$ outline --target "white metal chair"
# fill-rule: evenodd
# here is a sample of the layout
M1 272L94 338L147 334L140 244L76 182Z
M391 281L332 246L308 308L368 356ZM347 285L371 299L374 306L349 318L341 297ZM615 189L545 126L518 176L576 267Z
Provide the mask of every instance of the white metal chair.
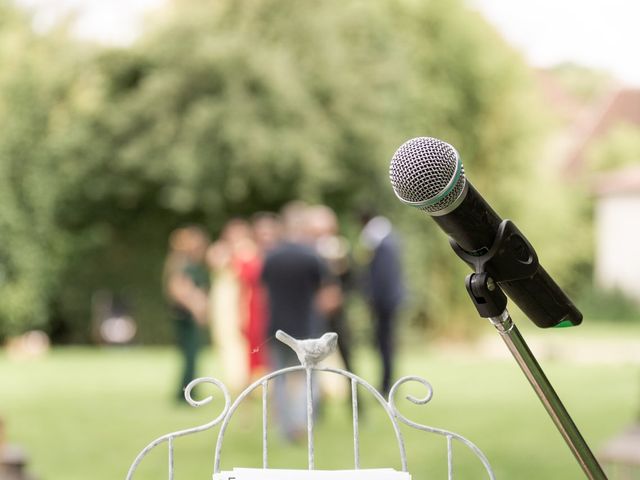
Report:
M198 385L207 383L218 387L224 398L224 409L215 419L203 425L166 434L149 443L136 457L129 469L126 480L132 480L139 465L146 455L160 444L168 442L168 480L174 480L174 442L176 438L197 433L220 426L216 442L213 472L213 480L273 479L284 480L291 478L312 480L326 478L330 473L315 469L314 428L314 407L312 399L312 374L316 372L341 376L349 379L351 388L353 440L353 454L354 462L352 470L344 470L335 478L371 480L381 479L390 480L410 479L404 439L399 424L404 424L412 428L444 437L447 447L447 468L449 480L453 479L453 442L459 442L471 450L480 461L490 480L496 480L487 458L479 448L466 438L453 432L416 423L401 414L396 405L396 395L400 386L409 382L415 382L426 388L427 394L424 398L406 397L407 400L417 405L423 405L429 402L433 394L433 389L425 379L415 376L407 376L400 379L393 385L387 400L366 381L350 372L336 368L318 366L319 362L331 352L327 351L310 359L301 359L301 365L286 368L267 374L250 385L232 402L229 392L225 385L215 378L205 377L193 380L185 389L185 399L192 407L199 407L210 402L214 397L196 400L192 397L192 390ZM306 374L308 470L290 471L269 469L268 430L268 416L269 384L274 378L302 371ZM221 471L221 455L226 431L232 418L243 401L256 390L261 390L262 406L262 469L247 469L235 468L230 472ZM390 469L361 469L360 462L358 386L367 391L388 416L395 435L400 457L401 471ZM334 342L330 349L336 348Z

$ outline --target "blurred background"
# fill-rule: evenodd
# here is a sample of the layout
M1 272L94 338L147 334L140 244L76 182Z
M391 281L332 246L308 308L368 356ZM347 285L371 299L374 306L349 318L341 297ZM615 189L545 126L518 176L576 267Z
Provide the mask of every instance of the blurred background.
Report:
M292 0L0 0L0 343L0 411L6 444L19 444L30 458L27 470L40 479L122 478L137 452L156 436L217 415L176 406L169 401L179 369L172 324L161 284L170 235L178 226L198 224L216 239L230 219L279 210L293 199L330 206L353 253L354 271L366 271L367 256L360 244L359 214L366 208L389 217L400 239L407 295L397 322L397 364L394 375L423 375L433 383L437 399L414 413L416 418L466 435L486 452L500 478L582 478L582 473L492 328L477 316L463 287L466 268L452 253L443 234L424 214L399 204L388 183L388 163L396 148L408 138L431 135L453 144L461 154L467 176L502 217L513 219L534 245L544 266L585 314L583 326L561 331L537 331L511 306L515 318L592 448L600 453L635 420L640 408L640 255L636 247L640 238L640 67L637 62L639 6L624 1L510 2L503 0L326 0L315 2ZM356 287L345 306L352 334L356 374L377 379L379 366L372 344L373 326L364 297ZM327 468L345 467L335 435L350 445L347 412L338 402L323 418ZM176 476L209 475L213 435L201 440L187 441L178 453ZM436 445L426 453L422 437L408 437L413 478L447 470ZM373 463L397 465L398 460L381 441L389 432L372 408L364 432ZM247 421L230 438L226 453L230 466L253 461L247 445L255 445L258 462L260 437ZM200 375L224 376L214 341L199 363ZM164 457L151 460L141 479L164 474ZM473 458L459 466L464 478L479 478ZM288 458L305 447L281 444L281 458Z

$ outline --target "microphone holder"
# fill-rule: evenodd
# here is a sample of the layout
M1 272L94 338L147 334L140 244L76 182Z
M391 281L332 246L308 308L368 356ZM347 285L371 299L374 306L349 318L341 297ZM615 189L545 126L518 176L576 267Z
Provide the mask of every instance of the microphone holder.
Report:
M466 276L465 285L470 297L480 316L489 319L498 332L536 393L589 480L607 480L606 475L558 396L553 387L514 323L507 309L507 297L499 286L500 282L530 277L538 267L538 258L532 246L510 220L503 220L500 225L494 244L485 254L474 256L465 251L450 237L450 243L456 254L472 267L476 271Z

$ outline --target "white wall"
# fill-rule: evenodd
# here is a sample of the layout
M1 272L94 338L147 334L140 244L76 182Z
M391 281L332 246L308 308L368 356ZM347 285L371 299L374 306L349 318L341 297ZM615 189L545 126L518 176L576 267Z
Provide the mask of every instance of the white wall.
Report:
M598 285L607 288L618 288L640 303L640 192L608 196L597 199L596 208L596 280Z

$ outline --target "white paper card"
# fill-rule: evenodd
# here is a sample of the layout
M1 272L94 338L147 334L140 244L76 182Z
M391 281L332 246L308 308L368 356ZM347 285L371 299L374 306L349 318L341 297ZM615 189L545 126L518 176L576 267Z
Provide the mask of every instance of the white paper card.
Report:
M233 471L227 471L218 473L213 475L213 480L411 480L410 474L406 472L399 472L391 468L375 469L345 470L298 470L234 468Z

